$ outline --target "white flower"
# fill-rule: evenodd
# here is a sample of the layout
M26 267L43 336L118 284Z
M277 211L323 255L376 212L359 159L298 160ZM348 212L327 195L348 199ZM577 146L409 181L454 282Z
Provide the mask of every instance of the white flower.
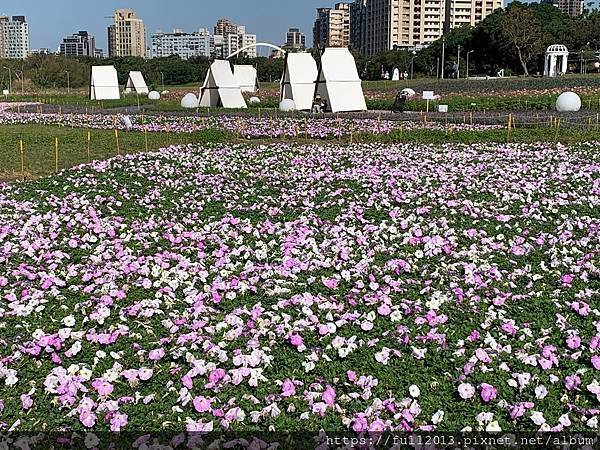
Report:
M544 399L547 396L548 392L546 387L544 385L540 385L535 388L535 390L536 398L542 400L540 399Z
M70 315L63 318L62 323L67 327L72 327L75 325L76 321L73 315Z
M413 384L409 387L409 391L410 395L414 398L418 398L420 395L420 390L418 386Z
M486 427L485 431L488 432L498 432L502 431L502 430L498 422L499 421L491 421Z
M432 417L432 422L435 426L436 425L443 421L444 415L444 411L440 410L438 410Z
M569 417L568 413L565 414L559 417L558 421L562 426L567 427L571 425L572 423Z
M543 413L538 411L533 411L530 417L530 418L536 425L540 426L545 423L546 423L546 419L543 417Z
M598 416L593 416L595 417L590 418L586 423L587 426L591 428L596 429L598 426Z

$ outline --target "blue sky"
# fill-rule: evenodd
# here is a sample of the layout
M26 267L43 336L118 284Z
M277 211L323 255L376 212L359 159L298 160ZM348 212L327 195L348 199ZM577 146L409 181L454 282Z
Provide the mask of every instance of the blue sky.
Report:
M106 27L111 20L103 17L112 15L115 8L130 7L145 21L149 34L160 28L167 31L177 27L189 31L204 27L212 28L219 17L227 17L237 23L246 25L249 33L257 34L259 40L279 44L283 43L285 33L289 27L299 27L307 36L309 44L312 40L312 25L317 7L334 5L335 0L160 0L101 0L97 1L83 0L0 0L0 14L13 15L25 15L30 25L31 41L31 48L56 48L64 36L80 30L88 30L96 36L97 46L107 51Z

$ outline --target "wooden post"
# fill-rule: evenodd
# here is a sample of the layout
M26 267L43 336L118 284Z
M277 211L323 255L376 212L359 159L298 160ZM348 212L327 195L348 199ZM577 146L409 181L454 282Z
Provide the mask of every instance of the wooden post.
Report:
M116 129L114 130L116 145L117 155L120 155L120 149L119 140L118 129Z
M511 133L512 121L512 113L509 113L508 119L507 130L507 141L510 142Z
M59 144L58 137L56 137L55 140L55 173L58 173L59 149Z
M25 179L24 162L24 153L23 142L21 139L19 142L20 153L21 171L22 178Z
M88 129L87 134L87 157L88 165L91 161L91 148L90 150L91 144L91 133Z
M307 141L309 139L308 126L308 121L306 117L305 117L304 121L305 123L305 137Z
M148 140L147 129L144 129L145 146L145 151L148 152Z

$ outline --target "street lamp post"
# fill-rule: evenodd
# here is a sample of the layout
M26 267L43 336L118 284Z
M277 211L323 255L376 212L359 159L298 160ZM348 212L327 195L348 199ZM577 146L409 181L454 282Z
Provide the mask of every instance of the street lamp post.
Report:
M9 67L4 66L3 68L8 70L9 78L9 93L12 94L12 77L11 68Z
M466 77L468 80L469 76L469 55L475 51L473 50L471 50L467 52L466 59Z
M162 89L163 93L165 91L164 74L163 72L160 72L162 84Z
M411 59L411 73L410 77L412 81L413 78L414 72L414 60L416 55L416 51L413 50L412 55L413 55Z
M442 47L441 64L440 73L441 75L440 77L443 81L444 77L444 73L445 53L445 37L442 37Z
M65 71L65 72L67 76L67 84L68 94L70 94L70 73L69 71Z
M459 79L460 77L460 55L461 47L462 46L458 45L457 60L457 69L456 78Z

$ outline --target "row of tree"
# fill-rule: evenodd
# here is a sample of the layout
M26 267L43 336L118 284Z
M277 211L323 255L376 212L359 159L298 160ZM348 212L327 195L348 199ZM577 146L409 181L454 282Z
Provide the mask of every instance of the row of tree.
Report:
M444 70L446 74L450 73L454 63L458 61L459 45L461 50L460 64L464 73L467 51L469 55L470 74L495 75L504 68L505 74L533 75L543 71L545 49L552 44L563 44L570 50L569 62L570 70L574 72L581 70L582 60L591 65L599 59L597 53L600 48L600 11L588 13L576 17L572 17L561 12L558 8L546 3L533 3L527 4L512 2L504 9L497 10L474 27L461 27L453 30L424 49L414 54L407 50L383 52L371 58L359 57L358 65L366 78L375 79L380 78L382 69L389 71L396 67L409 72L412 64L415 74L435 76L441 72L442 45L445 47Z
M435 76L442 72L442 45L445 51L443 72L450 74L453 65L459 61L459 48L461 49L460 64L464 69L467 52L470 56L469 73L494 75L503 68L506 74L536 74L542 70L545 49L552 44L565 44L571 52L570 65L573 71L582 70L584 60L591 64L597 58L596 53L600 47L600 12L587 13L578 17L570 17L551 5L543 3L526 4L512 1L505 9L499 9L474 27L463 27L457 28L418 52L403 50L386 51L370 57L356 54L357 67L363 79L381 79L382 71L390 73L396 68L414 75ZM24 61L5 60L0 62L0 87L6 88L9 83L9 73L13 83L13 90L18 90L20 82L23 86L26 79L41 88L76 88L88 85L91 65L114 65L118 70L120 81L123 85L130 70L142 70L149 85L159 89L164 85L178 85L190 83L200 83L204 78L210 63L209 58L197 57L185 61L176 56L154 59L128 58L112 58L99 60L91 58L67 58L55 55L34 54ZM251 60L239 57L235 63L256 65L260 81L277 81L283 71L283 60L260 57ZM313 54L318 58L317 52L313 50Z

